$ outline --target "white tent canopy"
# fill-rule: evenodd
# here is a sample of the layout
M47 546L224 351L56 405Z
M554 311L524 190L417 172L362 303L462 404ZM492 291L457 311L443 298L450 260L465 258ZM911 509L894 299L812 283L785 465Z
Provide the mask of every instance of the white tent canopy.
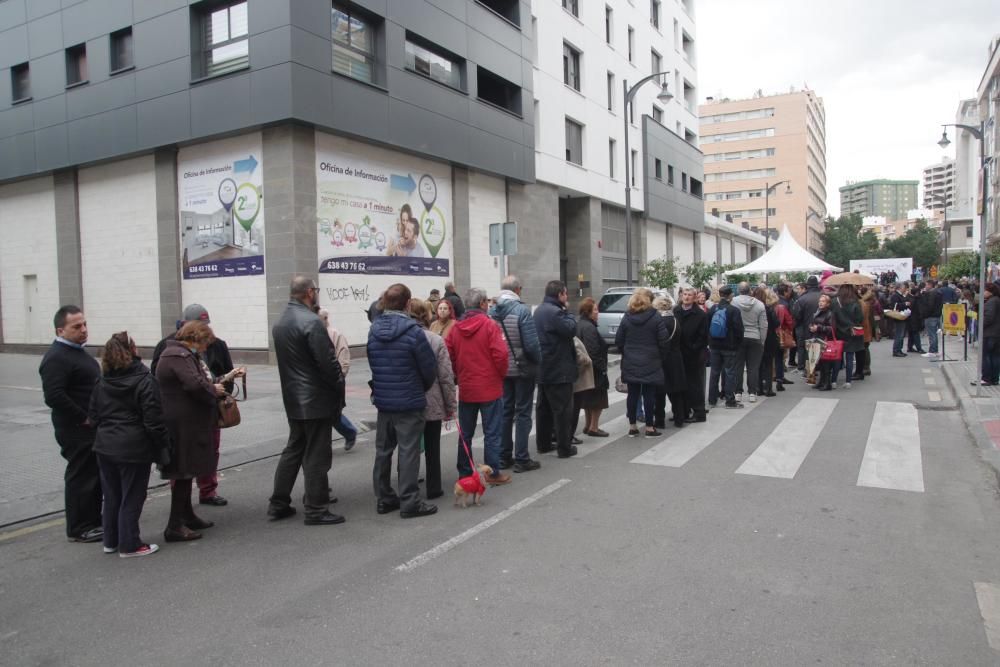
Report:
M749 273L753 274L799 272L842 271L840 267L833 266L813 255L799 245L785 226L777 240L766 253L754 261L742 267L725 272L725 275Z

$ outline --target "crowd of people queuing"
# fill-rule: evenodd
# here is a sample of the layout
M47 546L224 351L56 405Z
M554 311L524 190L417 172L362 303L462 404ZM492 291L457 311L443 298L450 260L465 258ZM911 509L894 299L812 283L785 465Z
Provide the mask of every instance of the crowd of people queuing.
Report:
M661 435L669 420L675 429L702 422L719 403L732 410L785 390L794 372L819 391L848 388L872 374L871 342L891 338L893 358L914 352L936 361L943 304L965 303L982 335L984 358L981 383L996 385L1000 377L1000 285L987 283L985 313L977 324L975 284L927 281L833 287L815 275L803 283L678 290L676 305L667 295L639 287L631 294L613 342L621 354L619 374L613 382L608 345L598 330L598 303L588 296L571 310L566 284L553 279L546 286L542 303L533 308L521 299L522 283L513 275L505 278L495 299L476 287L459 296L452 283L420 300L401 282L390 286L370 308L367 347L372 402L377 411L373 484L377 513L413 518L436 513L431 501L444 495L440 466L443 424L457 420L456 470L460 478L478 474L471 445L481 424L488 486L509 485L514 474L540 469L528 439L535 425L535 451L569 458L577 454L580 437L608 438L600 423L612 387L625 393L629 437ZM141 540L139 522L153 464L171 487L170 513L163 534L165 542L195 541L214 523L195 515L192 496L196 483L200 505L223 506L228 501L217 493L220 434L219 401L233 394L246 369L234 367L227 344L214 335L206 308L194 303L185 309L176 331L158 344L147 369L127 331L114 333L103 346L98 363L86 350L87 322L81 308L63 305L54 317L56 338L38 367L57 440L67 464L65 474L66 533L71 542L101 542L105 553L134 557L156 553L158 546ZM359 432L344 413L351 349L319 302L319 289L311 278L298 275L291 284L289 304L271 331L290 436L276 466L267 512L272 521L296 515L291 496L300 468L304 476L303 515L305 525L338 525L345 517L331 512L332 431L342 434L346 450L353 448ZM397 485L392 484L393 457L397 463ZM420 479L421 453L427 469Z

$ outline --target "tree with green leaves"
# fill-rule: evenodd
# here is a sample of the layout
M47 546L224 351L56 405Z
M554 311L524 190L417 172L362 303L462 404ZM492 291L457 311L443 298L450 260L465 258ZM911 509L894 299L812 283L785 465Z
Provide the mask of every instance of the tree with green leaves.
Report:
M715 263L708 263L699 260L692 262L685 267L684 274L687 282L693 287L698 288L702 288L710 285L714 282L720 271L720 267Z
M824 250L824 260L831 264L847 270L851 259L865 259L877 257L879 253L879 245L878 238L872 230L863 230L862 218L856 214L848 217L842 216L836 219L831 217L827 218L824 231L820 235Z
M670 258L662 257L662 258L649 261L639 272L639 276L645 285L659 289L665 290L670 289L677 284L679 277L677 269L677 264L678 258Z
M938 244L938 230L930 227L924 219L919 219L915 225L902 236L896 239L887 240L882 247L886 257L912 257L914 267L928 268L937 264L940 256L940 250Z

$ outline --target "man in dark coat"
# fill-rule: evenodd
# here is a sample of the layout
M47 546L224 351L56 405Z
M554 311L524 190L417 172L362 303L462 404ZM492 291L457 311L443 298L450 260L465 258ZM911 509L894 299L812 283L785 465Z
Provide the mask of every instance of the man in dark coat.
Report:
M369 329L367 351L372 377L373 401L377 409L376 454L373 470L373 486L377 500L376 513L383 514L399 510L401 518L416 518L436 513L437 506L422 502L419 487L420 443L425 424L426 392L433 386L437 375L437 358L422 329L408 313L411 293L407 286L397 283L389 287L382 296L384 311ZM392 489L391 480L393 453L398 445L398 493Z
M806 291L797 298L792 308L792 314L795 321L795 332L797 344L796 356L798 371L804 374L806 362L805 343L810 336L809 327L812 317L817 310L820 292L817 276L809 276L806 283Z
M54 322L56 338L44 356L39 367L45 403L52 409L51 417L61 454L67 462L65 473L65 505L66 533L71 542L97 542L102 540L102 494L98 464L93 449L95 432L87 416L92 392L101 375L99 363L83 348L88 336L86 317L79 307L67 304L55 313Z
M567 311L568 293L565 283L554 279L547 284L543 303L536 310L533 317L541 351L541 362L538 373L538 394L536 412L536 448L540 454L552 451L553 432L559 458L567 458L577 454L577 447L571 444L573 416L573 385L577 378L577 367L574 340L576 333L576 319Z
M741 408L742 404L735 400L736 376L737 366L736 361L737 351L743 340L744 332L741 312L731 304L733 293L732 288L724 284L719 290L720 301L708 311L711 365L708 400L710 407L715 408L718 398L718 387L720 375L723 379L723 391L726 408L735 409ZM725 310L726 327L724 335L716 337L712 330L712 321L719 310Z
M275 521L295 514L290 495L301 466L305 482L304 511L306 525L330 525L344 522L344 517L330 512L328 508L330 500L328 475L332 460L332 428L344 405L345 391L344 376L337 360L335 348L322 321L314 312L319 291L312 279L305 276L296 276L291 283L289 304L272 330L284 406L290 429L288 442L278 462L268 513Z
M945 302L943 288L937 288L934 280L928 279L925 284L925 288L920 297L920 309L923 316L923 323L928 339L929 347L928 352L923 355L933 361L938 361L938 335L941 325L942 309Z
M217 506L224 506L228 504L228 500L217 493L219 477L217 472L221 439L221 429L213 428L213 444L216 463L214 470L209 474L199 476L195 479L199 490L199 504ZM215 378L221 378L234 369L230 351L225 341L216 337L206 350L203 360ZM184 308L182 319L177 321L177 330L187 322L199 321L210 325L209 313L204 306L194 303ZM175 339L176 331L162 339L154 349L150 365L150 373L155 377L157 367L168 341ZM223 383L227 392L233 394L234 384L231 380Z
M678 343L682 351L686 388L684 407L684 422L706 422L705 397L705 355L708 343L708 317L695 303L695 289L687 288L681 291L680 302L674 309L674 315L679 327L677 335Z
M889 298L887 306L887 310L891 310L901 312L909 308L909 303L908 298L905 293L905 284L899 283L893 284L893 292ZM894 338L892 356L900 358L908 355L902 349L908 326L907 320L895 320L894 318L893 323L894 328L893 332Z

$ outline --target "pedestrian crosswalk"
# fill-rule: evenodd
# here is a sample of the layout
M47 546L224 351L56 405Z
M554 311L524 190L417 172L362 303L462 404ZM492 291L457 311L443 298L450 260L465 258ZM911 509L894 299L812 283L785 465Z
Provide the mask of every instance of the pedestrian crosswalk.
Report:
M856 486L914 492L924 492L924 480L917 409L912 404L878 400L872 418ZM801 399L787 411L784 417L733 473L741 475L793 479L832 419L840 400L836 399L806 397ZM748 418L761 403L748 405L744 410L714 410L707 423L673 433L654 446L631 460L635 464L681 468L710 446L733 441L736 435L729 433L742 421Z

